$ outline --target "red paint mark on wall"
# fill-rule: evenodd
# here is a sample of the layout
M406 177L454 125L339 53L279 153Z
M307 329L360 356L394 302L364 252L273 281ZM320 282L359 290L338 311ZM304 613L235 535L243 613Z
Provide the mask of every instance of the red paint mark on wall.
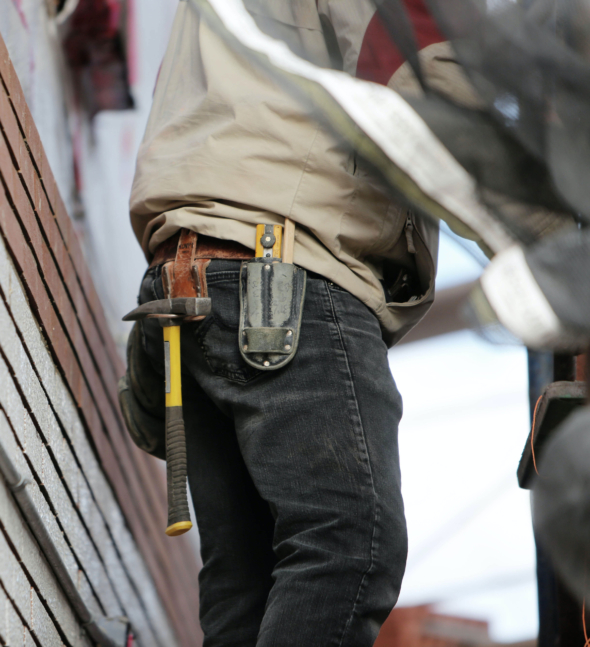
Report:
M27 21L23 8L23 0L12 0L13 4L15 7L21 21L25 29L28 31L29 27Z

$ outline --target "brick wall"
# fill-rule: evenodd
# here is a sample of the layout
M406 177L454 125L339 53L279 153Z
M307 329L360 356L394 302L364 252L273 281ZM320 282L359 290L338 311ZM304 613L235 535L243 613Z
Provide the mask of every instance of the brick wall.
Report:
M399 608L393 610L381 631L375 647L491 647L493 644L489 637L487 623L475 620L435 614L427 604L422 606Z
M0 38L0 441L22 474L29 478L31 495L87 605L99 615L127 615L136 630L138 645L197 647L202 642L198 622L197 559L187 537L167 539L165 484L160 463L136 449L126 435L117 405L116 383L124 368L112 340L90 274L58 190L4 43ZM0 477L0 645L74 646L90 644L33 538L4 481Z
M536 641L529 641L512 644L492 642L488 632L488 622L446 615L435 613L429 605L421 605L413 607L402 607L394 609L383 626L374 647L536 647Z

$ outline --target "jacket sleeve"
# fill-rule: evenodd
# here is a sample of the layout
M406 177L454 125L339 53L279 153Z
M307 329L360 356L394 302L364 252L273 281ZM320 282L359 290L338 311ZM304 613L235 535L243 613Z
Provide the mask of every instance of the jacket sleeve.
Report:
M329 22L334 31L342 57L344 71L359 78L387 85L392 77L405 61L395 44L389 36L379 15L373 0L318 0L318 11L323 22ZM414 32L419 51L435 43L439 43L445 40L428 10L424 0L403 0L409 18L414 28Z

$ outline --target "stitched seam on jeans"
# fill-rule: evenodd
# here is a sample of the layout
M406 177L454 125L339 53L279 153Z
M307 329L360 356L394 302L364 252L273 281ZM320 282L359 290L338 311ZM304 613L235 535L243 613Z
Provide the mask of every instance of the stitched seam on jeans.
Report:
M215 363L209 354L203 338L199 343L203 355L210 372L214 375L239 384L245 384L251 381L262 373L262 371L258 371L250 375L240 371L233 371L227 368L215 368ZM256 371L256 368L251 370Z
M202 353L209 371L216 376L238 384L246 384L260 375L262 371L249 367L245 370L248 372L238 371L233 371L225 367L215 368L215 360L210 356L205 341L207 334L211 327L216 321L213 315L209 315L200 325L200 326L195 332L196 340ZM253 374L249 373L253 370Z
M373 496L373 525L371 537L370 556L369 565L361 578L351 613L346 623L338 646L341 647L346 636L348 630L352 621L363 591L366 578L373 569L375 562L375 556L374 554L376 531L378 519L377 506L377 498L366 437L362 420L354 387L354 382L343 336L330 290L326 289L328 296L332 317L336 327L346 363L347 370L351 385L356 411L358 418L368 465Z
M151 301L152 300L158 300L158 296L156 292L156 288L155 285L156 281L155 277L150 286L150 290L152 297Z
M215 271L207 274L207 281L208 285L213 284L217 284L227 282L238 282L239 280L240 274L239 270L229 270L225 271Z

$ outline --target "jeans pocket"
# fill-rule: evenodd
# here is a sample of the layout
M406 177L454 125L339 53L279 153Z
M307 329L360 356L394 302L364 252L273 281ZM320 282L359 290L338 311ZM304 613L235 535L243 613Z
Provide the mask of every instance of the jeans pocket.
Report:
M239 345L239 272L220 272L207 275L208 289L212 304L212 312L195 331L195 335L210 370L214 374L234 382L247 383L263 372L248 365L243 359L240 353Z
M163 299L164 297L161 274L161 266L149 267L144 275L140 287L140 291L138 297L138 304L141 305L150 301Z
M350 292L344 288L330 281L326 281L327 284L329 289L338 292L342 292L350 294Z

